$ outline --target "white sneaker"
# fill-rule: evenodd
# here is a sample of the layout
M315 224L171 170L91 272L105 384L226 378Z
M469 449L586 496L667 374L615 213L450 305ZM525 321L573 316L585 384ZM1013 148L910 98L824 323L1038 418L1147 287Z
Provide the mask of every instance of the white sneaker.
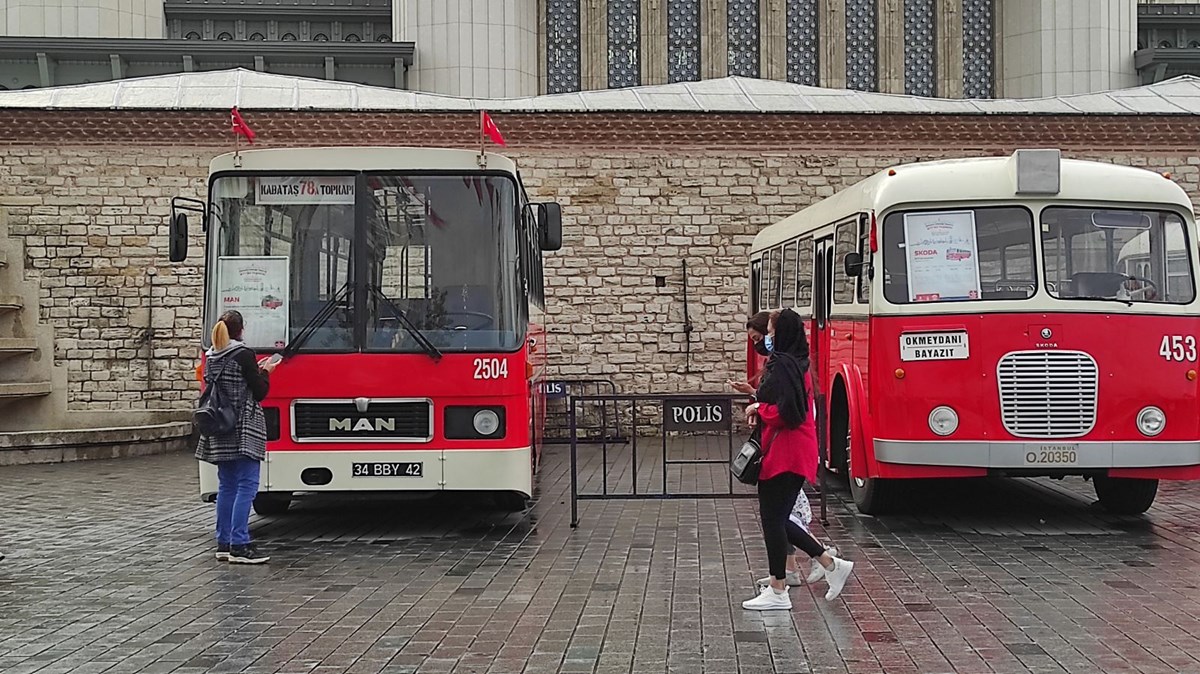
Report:
M797 571L787 571L785 574L785 582L788 587L800 587L802 584ZM756 588L760 589L769 585L772 576L768 576L758 579L756 582Z
M753 610L790 610L792 607L790 597L786 591L781 593L775 591L772 587L768 586L762 589L757 597L744 601L742 605L744 609Z
M813 559L811 571L806 580L807 584L812 584L818 581L825 575L826 571L819 561L819 559ZM826 547L826 552L833 557L837 557L838 551L836 547Z
M825 597L827 601L831 601L840 595L846 581L852 572L854 564L853 562L834 557L834 569L826 571L825 578L828 583L829 587Z

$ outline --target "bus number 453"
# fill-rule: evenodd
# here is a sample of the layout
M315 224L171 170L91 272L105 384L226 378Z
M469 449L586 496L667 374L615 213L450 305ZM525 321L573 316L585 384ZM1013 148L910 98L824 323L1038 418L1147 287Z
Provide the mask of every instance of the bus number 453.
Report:
M508 377L508 370L507 361L502 359L488 358L476 358L474 361L474 379L499 379Z
M1197 342L1194 336L1165 335L1162 339L1159 354L1167 360L1195 362L1197 358Z

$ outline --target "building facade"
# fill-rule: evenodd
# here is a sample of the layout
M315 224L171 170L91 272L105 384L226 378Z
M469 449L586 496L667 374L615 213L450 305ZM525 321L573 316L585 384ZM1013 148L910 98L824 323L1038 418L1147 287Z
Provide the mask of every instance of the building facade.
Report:
M478 98L500 98L700 80L734 75L833 88L954 98L1039 97L1116 89L1200 71L1200 0L527 0L331 0L319 4L302 0L5 0L0 0L0 86L8 89L77 84L148 75L242 67L259 71Z

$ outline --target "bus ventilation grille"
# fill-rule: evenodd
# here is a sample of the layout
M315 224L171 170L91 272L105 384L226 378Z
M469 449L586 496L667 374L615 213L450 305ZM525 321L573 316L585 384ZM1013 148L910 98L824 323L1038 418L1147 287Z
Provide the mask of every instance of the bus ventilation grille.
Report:
M1098 386L1098 366L1088 353L1073 351L1022 351L1007 354L1001 358L998 367L999 395L1004 426L1013 436L1029 438L1058 438L1083 436L1091 431L1095 424Z

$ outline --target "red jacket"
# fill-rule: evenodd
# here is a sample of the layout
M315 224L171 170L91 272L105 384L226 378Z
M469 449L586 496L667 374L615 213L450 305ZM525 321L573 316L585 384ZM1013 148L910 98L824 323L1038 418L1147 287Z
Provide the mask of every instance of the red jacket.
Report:
M796 428L787 428L780 416L778 406L760 402L757 412L763 426L762 441L766 452L763 461L759 479L764 481L783 473L792 473L802 476L810 483L815 483L818 463L818 449L815 424L815 405L810 397L809 411L801 425Z

